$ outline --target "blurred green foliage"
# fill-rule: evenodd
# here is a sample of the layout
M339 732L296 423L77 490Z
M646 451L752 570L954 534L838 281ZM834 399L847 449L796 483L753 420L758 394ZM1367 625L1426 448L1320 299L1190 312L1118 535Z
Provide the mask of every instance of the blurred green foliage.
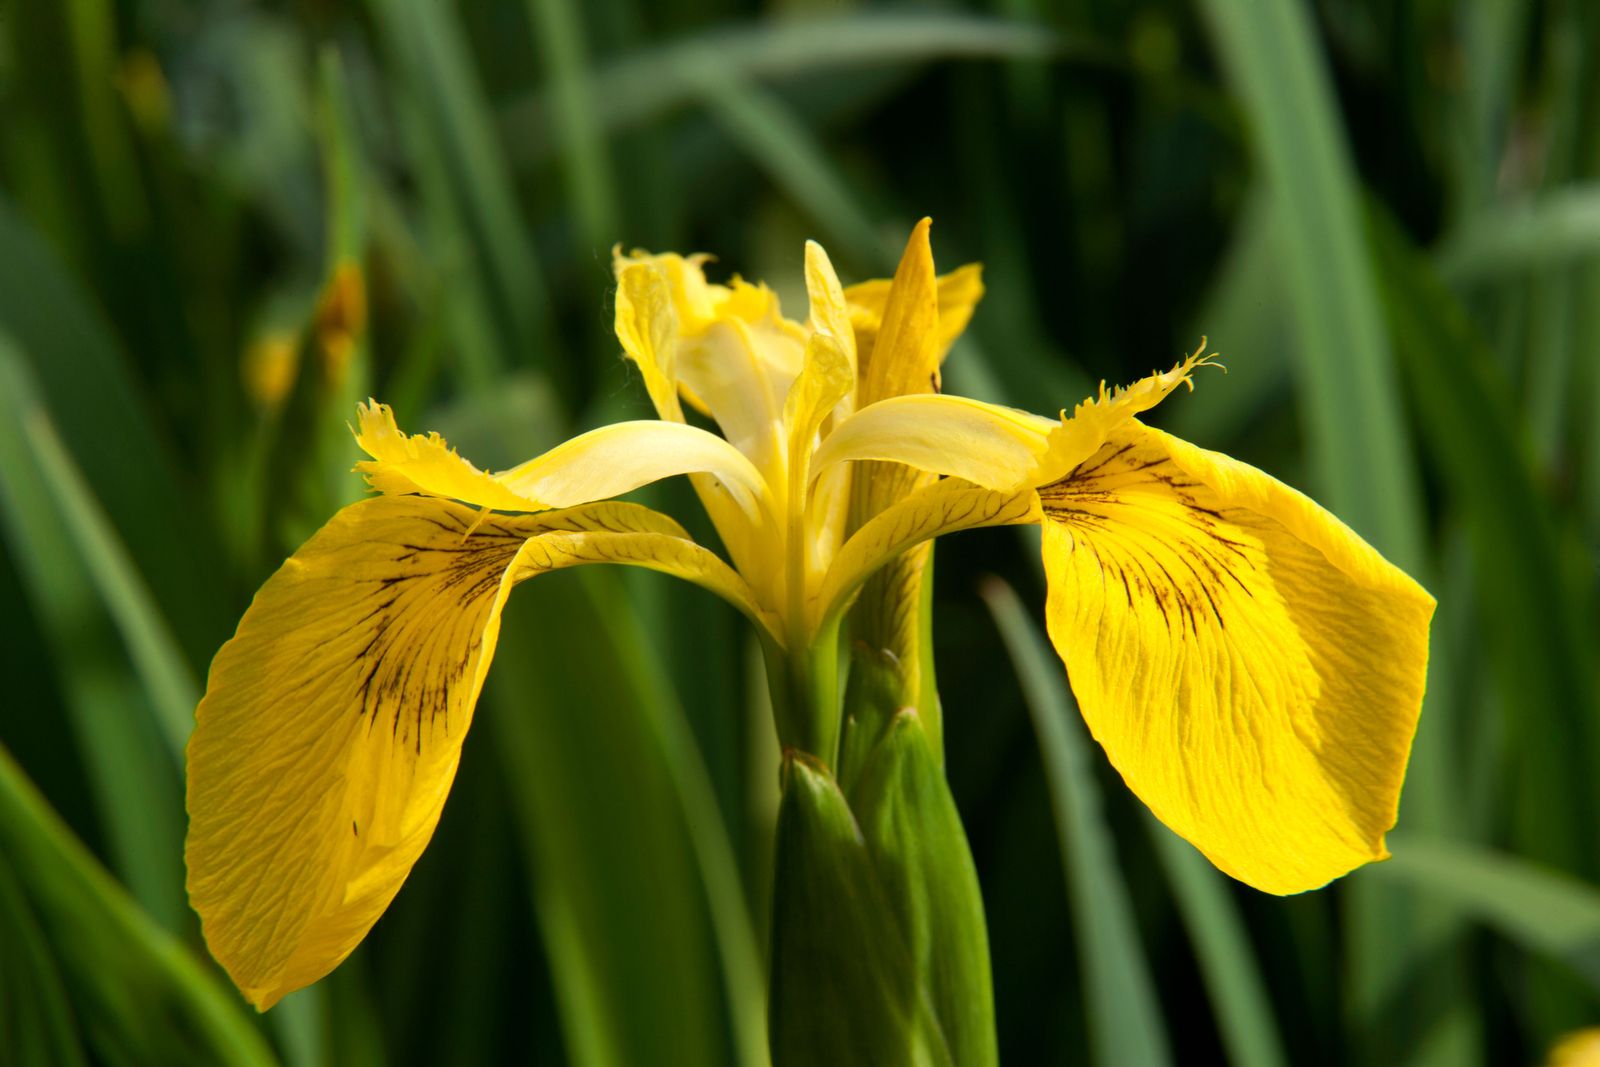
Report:
M697 591L642 574L554 574L513 600L485 705L435 842L374 934L333 977L255 1018L207 959L181 892L182 744L205 667L265 575L339 506L362 494L345 420L368 393L390 401L408 429L438 428L481 465L505 467L576 430L648 409L609 332L609 247L715 252L723 265L798 297L802 238L823 239L847 281L886 273L912 221L932 214L941 266L983 260L990 294L946 370L950 389L1046 412L1169 363L1207 333L1232 371L1163 406L1157 422L1308 489L1438 596L1427 699L1391 860L1302 898L1271 899L1229 883L1145 815L1078 729L1063 672L1037 641L1040 583L1028 534L973 532L940 546L935 615L949 772L988 906L1002 1058L1011 1063L1535 1063L1561 1032L1600 1020L1600 629L1600 8L1573 0L1506 2L976 0L965 7L542 0L203 3L198 0L0 0L0 744L0 1062L757 1064L765 1057L763 976L778 765L758 655L738 618ZM681 517L695 513L683 486L646 493Z

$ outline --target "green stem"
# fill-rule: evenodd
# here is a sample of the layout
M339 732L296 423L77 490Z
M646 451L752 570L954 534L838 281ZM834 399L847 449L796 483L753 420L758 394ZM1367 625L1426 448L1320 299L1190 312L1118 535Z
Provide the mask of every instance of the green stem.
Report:
M783 648L764 635L763 646L769 687L779 741L782 748L809 754L831 770L837 764L840 728L838 665L838 625L837 621L816 634L806 647Z

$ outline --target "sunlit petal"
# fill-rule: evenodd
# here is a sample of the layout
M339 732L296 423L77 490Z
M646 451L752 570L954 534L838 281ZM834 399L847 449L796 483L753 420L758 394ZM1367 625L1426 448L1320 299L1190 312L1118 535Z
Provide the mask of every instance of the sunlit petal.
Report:
M849 538L836 556L811 604L814 629L844 610L852 596L876 570L908 549L943 534L986 526L1029 524L1041 521L1037 494L1031 489L1014 492L995 491L955 480L942 480L924 488L878 515Z
M639 369L647 390L660 418L670 421L683 421L678 394L677 356L679 323L668 281L662 269L653 262L619 258L616 263L617 289L614 324L616 334L626 354Z
M1090 728L1128 784L1163 821L1206 853L1222 870L1266 892L1289 893L1313 888L1384 855L1383 835L1392 825L1423 689L1432 598L1311 500L1255 469L1130 421L1068 478L1038 491L1044 508L1044 559L1049 585L1048 626Z
M1047 456L1042 460L1037 476L1039 484L1057 480L1092 456L1112 434L1143 412L1156 406L1181 385L1193 388L1192 377L1195 370L1203 366L1217 366L1214 355L1205 354L1206 343L1203 338L1196 351L1166 372L1155 372L1130 386L1108 390L1102 381L1099 396L1077 404L1072 418L1064 418L1051 435Z
M782 401L756 351L747 316L777 312L767 290L741 285L731 289L706 283L701 266L706 257L637 253L613 257L618 282L616 332L628 356L638 366L660 418L673 422L684 422L680 393L697 409L716 420L729 442L746 456L769 484L782 484L785 453L780 414ZM762 549L733 494L712 476L690 473L691 482L735 562L751 574L762 565Z
M1031 483L1050 449L1051 437L1060 427L1059 422L1018 410L961 397L929 394L892 397L860 410L834 428L815 455L814 474L836 463L869 460L897 462L918 470L954 476L993 489L1015 489Z
M876 349L891 302L897 302L893 285L902 285L898 300L913 296L919 301L925 299L921 290L933 271L933 254L928 243L928 223L926 219L913 231L894 278L877 278L845 289L845 300L850 306L850 321L854 328L861 366L866 366ZM862 403L908 392L925 392L939 385L934 373L969 323L984 292L981 263L971 262L933 280L934 330L930 353L932 366L920 366L906 374L906 386L898 392L878 392L883 382L876 382Z
M814 333L826 334L835 340L848 365L848 378L840 392L840 401L847 401L854 391L857 368L857 358L854 334L849 311L842 288L826 251L816 241L807 241L805 253L805 274L810 307L809 325Z
M533 516L487 515L448 501L415 495L367 499L342 510L270 578L215 659L188 752L188 890L212 952L248 997L262 1009L327 973L351 951L388 905L431 837L454 776L462 744L496 644L501 608L512 584L543 571L585 562L625 562L653 566L707 585L753 611L738 579L684 537L676 522L636 505L611 502Z
M1591 1027L1564 1035L1550 1050L1544 1067L1600 1067L1600 1028Z
M484 472L457 454L438 434L407 435L400 431L389 406L370 401L358 408L357 442L373 459L357 463L356 469L365 474L371 487L388 494L415 493L448 498L502 511L540 511L554 505L512 489L490 473Z
M858 352L861 382L857 401L863 407L889 397L934 391L941 352L938 333L939 313L936 278L929 236L931 220L923 218L913 230L889 288L875 336Z
M754 465L772 482L780 481L786 455L782 426L783 396L775 396L769 379L756 356L749 328L741 319L712 322L701 334L680 341L680 385L703 412L715 420L727 440L749 457Z
M697 427L656 420L641 420L605 425L562 443L544 454L500 475L498 479L513 491L563 507L617 496L639 487L674 475L700 473L713 475L753 521L772 511L765 482L747 458L724 439Z
M807 342L804 367L792 385L785 404L784 421L788 431L789 507L791 516L806 519L792 531L807 541L803 559L807 573L817 573L836 548L844 526L849 470L827 472L814 501L807 503L810 458L820 431L828 420L848 415L856 385L855 343L839 282L824 250L815 242L806 243L806 277L811 309L811 334Z

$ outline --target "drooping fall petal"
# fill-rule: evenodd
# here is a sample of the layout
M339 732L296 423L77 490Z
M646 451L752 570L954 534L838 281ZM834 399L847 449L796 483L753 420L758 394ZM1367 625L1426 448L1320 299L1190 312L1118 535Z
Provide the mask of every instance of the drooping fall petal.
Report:
M1066 479L1041 489L1049 634L1066 665L1085 720L1130 787L1166 824L1197 846L1223 871L1262 890L1283 894L1315 888L1367 861L1384 858L1383 834L1394 824L1401 784L1423 692L1432 597L1313 501L1255 469L1130 421Z
M666 517L632 504L604 503L534 516L483 515L459 504L421 496L382 496L345 507L270 578L214 661L188 752L188 890L212 952L251 1001L262 1009L329 972L356 946L399 890L437 824L495 645L504 598L515 583L546 571L593 561L654 566L705 585L759 617L743 581Z
M1154 372L1131 385L1108 390L1102 381L1098 396L1079 403L1070 418L1064 418L1051 434L1046 457L1040 463L1035 484L1045 484L1059 479L1095 454L1109 437L1140 414L1157 406L1181 385L1193 388L1192 376L1199 367L1216 365L1214 354L1205 354L1206 343L1204 338L1195 351L1166 372Z

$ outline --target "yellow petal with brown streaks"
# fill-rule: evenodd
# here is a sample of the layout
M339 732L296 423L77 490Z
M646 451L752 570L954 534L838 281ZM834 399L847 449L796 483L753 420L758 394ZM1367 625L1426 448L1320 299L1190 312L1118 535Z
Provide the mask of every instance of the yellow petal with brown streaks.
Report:
M504 599L514 583L544 571L593 561L648 565L705 584L759 616L740 579L666 517L633 504L603 503L533 516L489 515L449 501L419 496L383 496L344 508L268 580L214 661L188 750L188 890L211 950L250 1000L262 1009L329 972L356 946L394 897L435 830L495 646Z
M1282 895L1315 888L1367 862L1385 857L1384 834L1395 822L1400 789L1423 693L1432 597L1307 497L1253 468L1129 420L1067 478L1038 490L1045 516L1043 551L1048 583L1047 625L1089 727L1131 789L1168 825L1234 878Z

